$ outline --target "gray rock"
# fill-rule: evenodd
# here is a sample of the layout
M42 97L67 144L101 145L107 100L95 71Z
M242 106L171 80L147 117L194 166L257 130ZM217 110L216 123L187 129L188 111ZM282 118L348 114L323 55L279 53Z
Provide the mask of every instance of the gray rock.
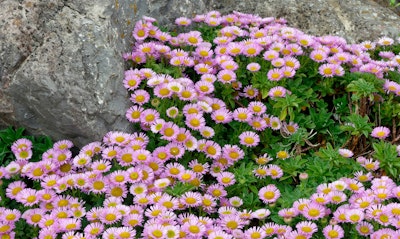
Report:
M398 37L400 33L399 23L400 17L390 10L371 0L299 0L251 0L247 1L229 0L199 0L195 1L183 0L82 0L2 0L0 6L0 127L11 125L25 127L29 133L49 135L56 140L66 138L73 140L76 145L81 146L91 141L98 140L108 131L113 130L131 131L131 127L125 118L125 111L130 105L127 94L122 85L124 65L121 55L130 49L133 44L131 34L135 22L143 16L155 17L161 26L173 27L174 19L180 16L192 17L215 9L226 15L234 10L246 13L252 13L264 17L281 17L287 19L289 26L295 27L313 35L340 35L352 43L367 40L375 40L382 36Z

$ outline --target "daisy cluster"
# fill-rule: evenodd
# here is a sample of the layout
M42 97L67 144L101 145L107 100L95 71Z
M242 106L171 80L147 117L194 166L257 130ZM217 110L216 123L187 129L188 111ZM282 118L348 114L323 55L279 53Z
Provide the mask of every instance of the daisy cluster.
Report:
M297 133L300 128L299 124L273 114L269 107L278 99L295 93L283 83L293 78L301 68L301 57L305 56L318 67L317 72L319 78L341 77L347 72L360 72L369 73L382 80L383 90L394 97L400 95L400 84L387 78L387 71L400 71L400 55L383 51L379 53L380 60L374 60L368 52L376 48L394 45L394 39L384 37L375 42L368 41L349 45L343 38L332 36L317 37L308 35L297 29L288 27L284 19L268 18L237 12L225 15L213 11L193 18L177 17L176 24L182 28L197 23L214 30L215 35L207 36L205 32L195 30L174 34L161 31L154 18L146 17L136 23L133 33L135 43L132 51L123 55L135 67L125 71L123 85L128 90L133 104L126 112L126 118L139 130L134 133L111 131L100 141L93 142L83 147L75 156L72 152L73 144L68 140L59 141L42 155L42 161L31 163L32 143L26 139L17 140L11 148L16 160L0 169L0 178L15 180L6 187L5 197L24 205L23 210L0 207L0 238L15 238L16 222L21 219L39 230L37 238L43 239L124 238L210 238L214 239L247 238L345 238L346 230L353 229L359 235L374 238L400 238L400 187L388 177L375 174L379 169L379 161L362 157L354 158L364 169L334 182L320 184L312 196L296 200L290 208L275 209L282 195L283 185L278 182L285 174L280 163L293 157L294 152L283 148L272 150L268 143L273 134L284 139ZM271 87L262 92L248 79L260 72ZM383 140L389 136L390 130L383 126L374 128L370 136ZM351 160L354 155L350 149L338 149L338 156ZM253 165L248 175L238 175L238 165ZM244 207L250 194L257 197L252 208ZM300 180L307 180L307 174L302 174ZM246 183L246 177L254 183Z

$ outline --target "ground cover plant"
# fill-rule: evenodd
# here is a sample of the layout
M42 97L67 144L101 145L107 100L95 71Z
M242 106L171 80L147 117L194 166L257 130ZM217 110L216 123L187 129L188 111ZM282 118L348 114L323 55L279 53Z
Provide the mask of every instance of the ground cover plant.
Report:
M44 239L61 238L258 238L400 238L399 140L400 48L399 39L386 38L349 45L343 38L335 36L312 36L286 25L285 19L267 18L236 12L226 15L214 11L191 18L180 17L176 19L179 31L168 32L157 25L156 19L147 17L137 22L133 31L134 48L123 56L129 66L122 81L129 94L133 105L123 113L136 129L134 133L114 131L107 133L104 137L77 150L69 139L53 143L47 138L36 139L22 136L22 130L8 129L0 132L1 150L0 232L1 238L24 238L28 235Z

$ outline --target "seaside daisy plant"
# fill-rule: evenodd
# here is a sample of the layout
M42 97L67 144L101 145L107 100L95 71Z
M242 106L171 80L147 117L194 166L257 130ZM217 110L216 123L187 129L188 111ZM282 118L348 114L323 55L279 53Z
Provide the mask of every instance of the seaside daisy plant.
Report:
M317 238L400 238L400 145L400 40L387 37L351 44L339 36L313 36L287 25L285 19L235 12L223 15L216 10L192 18L180 17L176 18L176 30L163 30L153 17L144 17L136 23L132 33L134 45L122 56L128 66L121 82L128 92L132 105L122 113L135 129L130 132L113 131L79 149L69 139L52 142L23 135L21 130L0 130L0 180L0 238L79 239L152 238L209 238L213 239L270 238L300 239Z

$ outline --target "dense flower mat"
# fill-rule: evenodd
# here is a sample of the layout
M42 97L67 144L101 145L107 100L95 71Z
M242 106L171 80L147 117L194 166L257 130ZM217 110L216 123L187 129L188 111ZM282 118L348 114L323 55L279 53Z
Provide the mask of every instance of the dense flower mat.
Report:
M285 19L267 18L236 12L226 15L213 11L192 18L176 18L177 32L162 31L154 18L146 17L136 23L133 34L135 40L132 51L123 55L129 67L122 82L133 104L125 114L135 129L134 133L114 131L107 133L102 140L91 143L80 149L75 148L70 140L61 140L40 151L32 138L23 137L10 143L0 156L4 166L0 168L2 183L0 218L0 238L17 238L36 237L41 239L142 238L294 238L400 238L400 188L397 184L400 166L399 155L399 122L400 66L399 43L387 37L350 45L343 38L335 36L312 36L286 25Z

